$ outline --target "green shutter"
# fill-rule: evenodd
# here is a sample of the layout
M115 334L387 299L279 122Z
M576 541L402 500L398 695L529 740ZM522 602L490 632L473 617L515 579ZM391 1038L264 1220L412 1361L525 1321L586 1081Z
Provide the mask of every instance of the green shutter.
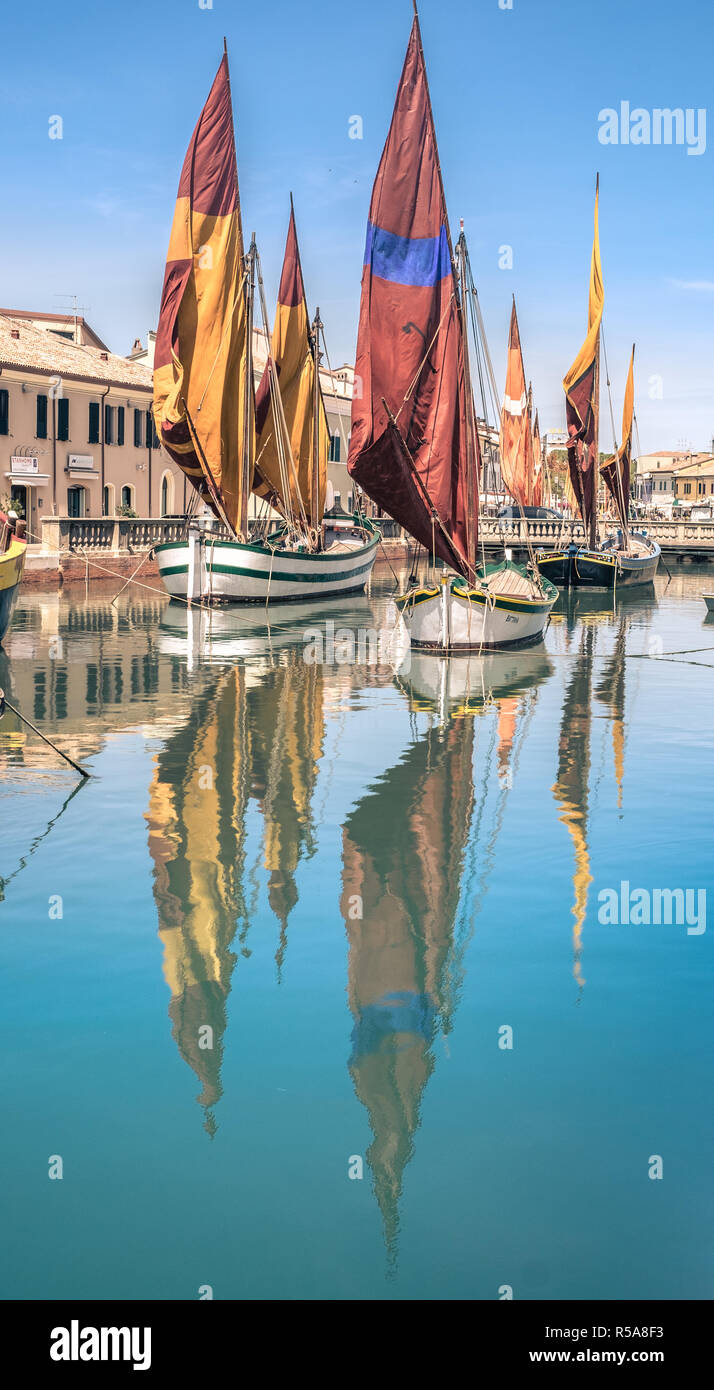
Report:
M142 419L142 410L134 408L134 447L141 448L143 444Z
M91 444L99 443L100 421L100 407L98 402L90 402L89 407L89 433L88 442Z
M57 439L60 441L69 441L69 402L68 398L60 397L57 401Z
M9 431L9 393L7 389L2 389L0 392L0 435L7 435Z
M38 394L36 402L36 437L39 439L47 439L47 396L42 394Z
M117 407L117 444L120 446L124 444L125 416L125 412L124 407Z
M113 430L113 407L109 405L105 405L105 422L104 443L110 445L114 443Z

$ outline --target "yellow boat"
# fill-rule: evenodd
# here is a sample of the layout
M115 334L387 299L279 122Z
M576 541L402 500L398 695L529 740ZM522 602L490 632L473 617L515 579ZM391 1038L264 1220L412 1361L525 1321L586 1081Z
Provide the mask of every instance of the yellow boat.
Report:
M0 511L0 645L8 631L24 570L27 545L24 521L19 521L12 514L8 517Z

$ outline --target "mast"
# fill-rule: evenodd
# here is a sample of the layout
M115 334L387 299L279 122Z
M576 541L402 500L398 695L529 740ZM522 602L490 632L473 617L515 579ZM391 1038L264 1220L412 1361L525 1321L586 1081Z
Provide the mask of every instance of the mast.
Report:
M241 509L238 529L241 540L248 542L248 510L254 462L252 456L254 391L253 380L253 346L252 341L256 246L255 235L253 232L246 262L247 275L246 298L246 356L244 382L242 475L241 492Z
M592 407L593 411L593 443L594 455L592 464L593 472L593 496L589 530L589 544L591 549L597 549L599 540L598 523L599 465L599 427L600 361L601 331L598 330L596 342L596 350L594 370L593 395Z
M475 572L477 544L478 478L478 451L477 428L471 381L467 307L466 245L463 219L461 219L458 247L459 256L460 306L464 361L464 387L466 418L466 494L467 514L466 519L467 561L471 570Z
M312 470L311 503L311 526L316 533L320 525L319 504L320 461L319 457L320 433L319 429L321 396L319 374L321 354L320 349L320 331L322 326L320 318L319 306L316 309L313 324L314 379L313 404L313 447Z

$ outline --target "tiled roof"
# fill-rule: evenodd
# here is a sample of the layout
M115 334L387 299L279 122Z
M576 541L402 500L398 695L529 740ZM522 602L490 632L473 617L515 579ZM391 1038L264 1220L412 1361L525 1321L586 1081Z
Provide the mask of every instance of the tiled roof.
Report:
M38 328L18 318L0 315L0 366L19 369L120 386L152 388L152 370L143 364L94 347L78 345Z
M674 469L676 477L685 476L695 476L700 473L704 474L708 477L714 475L714 456L709 455L684 466Z

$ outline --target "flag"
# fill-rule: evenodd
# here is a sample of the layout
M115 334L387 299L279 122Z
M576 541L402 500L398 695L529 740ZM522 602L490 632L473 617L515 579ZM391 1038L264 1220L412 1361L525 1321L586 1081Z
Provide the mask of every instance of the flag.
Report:
M568 462L572 487L586 530L596 514L598 465L599 363L600 331L604 302L604 294L599 243L599 183L596 192L589 296L588 333L579 353L563 381L566 398L566 416L568 435Z
M622 526L627 532L629 521L630 473L633 416L634 412L634 355L635 349L633 344L626 386L622 422L622 442L615 454L602 465L600 471L614 500Z
M474 475L478 467L478 441L468 442L463 339L447 216L418 19L414 19L391 124L373 188L365 247L348 472L369 496L430 552L466 576L476 545L476 477L471 498L467 495L467 450L474 451ZM393 425L384 402L397 422Z
M225 53L194 132L182 168L169 246L155 348L154 379L154 415L161 442L217 516L224 516L233 530L239 530L243 497L244 409L248 366L247 315L244 275L244 254L228 65ZM252 456L253 440L251 419L247 445Z
M319 438L317 495L314 500L315 359L301 269L292 199L291 211L271 346L278 381L289 442L278 448L283 429L272 395L270 364L266 365L256 396L256 476L253 489L260 495L266 497L286 516L299 518L304 510L306 521L314 526L320 525L324 508L329 438L327 419L321 393L319 400Z

